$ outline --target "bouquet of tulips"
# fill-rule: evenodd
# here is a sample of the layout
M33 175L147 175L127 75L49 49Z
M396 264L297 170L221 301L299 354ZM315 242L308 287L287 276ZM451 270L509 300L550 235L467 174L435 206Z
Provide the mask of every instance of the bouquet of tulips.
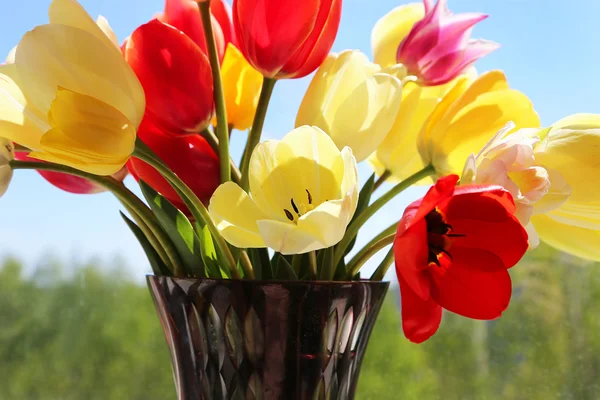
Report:
M78 194L112 190L129 216L121 214L143 247L156 275L221 279L300 280L382 280L394 260L401 293L403 330L409 341L422 342L438 330L443 309L474 319L496 319L508 306L512 289L508 270L541 241L584 258L600 260L600 188L597 177L600 143L600 115L584 114L569 116L544 129L528 97L509 86L501 70L479 74L471 67L476 60L497 48L495 43L470 38L472 27L487 16L475 13L454 15L442 0L400 6L378 20L372 34L374 61L359 51L330 52L340 23L342 0L233 0L232 10L224 0L166 0L165 11L137 29L120 45L104 17L94 21L75 0L52 0L48 23L25 34L0 70L0 189L3 194L15 169L35 169L56 186ZM260 141L271 93L279 80L301 78L315 72L296 117L296 128L278 140ZM426 195L398 214L391 225L350 256L360 228L388 202L411 185L432 185ZM229 144L231 130L249 131L239 167L231 158ZM392 245L372 276L360 276L361 268L372 255ZM139 182L145 203L122 183L127 171ZM361 189L356 164L365 161L375 170Z

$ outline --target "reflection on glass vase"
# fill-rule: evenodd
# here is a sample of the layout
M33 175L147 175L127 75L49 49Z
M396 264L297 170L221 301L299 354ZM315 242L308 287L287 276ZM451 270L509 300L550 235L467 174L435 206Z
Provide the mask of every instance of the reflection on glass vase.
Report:
M173 370L179 400L254 399L258 400L353 399L361 364L369 338L389 284L385 282L312 282L192 279L149 276L148 283L171 354Z

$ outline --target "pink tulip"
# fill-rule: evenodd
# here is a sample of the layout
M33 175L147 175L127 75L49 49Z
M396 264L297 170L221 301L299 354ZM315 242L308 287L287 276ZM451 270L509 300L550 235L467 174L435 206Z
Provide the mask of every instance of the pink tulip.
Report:
M397 54L397 61L405 65L409 74L417 76L423 85L432 86L440 85L450 81L462 73L477 60L493 51L499 47L496 43L484 40L475 40L470 38L473 26L488 16L480 13L466 13L454 15L447 9L446 0L440 0L433 6L433 0L423 0L425 8L425 15L423 19L416 23L405 39L400 43Z

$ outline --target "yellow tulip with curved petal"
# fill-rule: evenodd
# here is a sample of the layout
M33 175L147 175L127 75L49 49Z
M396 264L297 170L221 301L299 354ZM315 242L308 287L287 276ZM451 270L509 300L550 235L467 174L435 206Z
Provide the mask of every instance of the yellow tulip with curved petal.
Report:
M340 150L347 146L351 148L358 162L367 158L379 145L390 131L396 119L402 96L402 82L395 75L401 73L400 69L382 70L380 66L370 62L364 54L357 51L347 50L338 54L331 53L316 73L304 97L296 118L296 126L310 125L319 127L331 137Z
M13 175L13 171L10 165L10 161L14 160L15 156L13 143L10 140L0 137L0 197L5 193L9 185Z
M231 244L240 248L268 247L283 254L299 254L332 246L341 240L357 206L358 196L357 165L351 149L347 147L340 151L330 137L317 127L303 126L293 130L281 140L268 140L257 145L251 157L249 169L250 190L248 194L234 182L227 182L218 187L210 201L209 211L223 237Z
M471 84L468 77L459 77L452 88L435 107L419 134L418 149L425 165L432 164L438 176L450 174L460 174L469 155L479 150L509 121L514 122L516 129L540 127L540 120L531 102L523 93L510 88L502 71L491 71L483 74Z
M6 138L32 149L31 157L63 164L88 172L100 175L110 175L121 169L133 151L137 130L144 113L145 103L144 92L137 78L122 56L117 46L75 0L53 0L49 9L49 24L39 26L24 35L17 47L14 56L14 63L0 66L0 129ZM99 23L109 32L108 26L102 18Z

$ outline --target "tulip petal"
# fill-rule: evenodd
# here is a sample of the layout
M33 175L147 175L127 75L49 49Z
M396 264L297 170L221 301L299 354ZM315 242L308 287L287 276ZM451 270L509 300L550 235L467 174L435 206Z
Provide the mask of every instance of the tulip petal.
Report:
M560 250L588 260L596 261L600 261L600 230L587 229L573 226L561 223L554 220L549 216L545 215L535 215L531 219L542 241Z
M5 193L8 187L13 175L13 170L9 164L15 157L14 147L12 141L5 138L0 137L0 198Z
M512 292L512 286L510 276L501 259L491 253L480 249L457 247L450 249L453 260L449 268L445 270L437 267L430 267L435 284L431 285L431 296L442 307L457 314L474 319L490 320L499 317L508 306Z
M301 216L298 220L298 228L311 236L318 238L319 242L323 244L323 248L332 246L338 243L344 235L347 226L353 214L351 207L351 198L346 198L343 200L334 200L325 202L321 204L313 210Z
M265 243L259 230L258 221L266 217L258 208L252 199L236 184L232 182L226 182L219 186L210 200L209 211L217 227L225 239L234 246L241 248L254 248L265 247Z
M415 294L410 287L401 276L397 276L400 284L402 324L404 334L406 338L415 343L421 343L427 340L438 330L442 316L442 308L430 297L425 300Z
M424 266L428 265L427 225L423 219L408 228L406 228L412 221L412 217L416 211L416 208L412 213L408 209L399 224L393 247L396 270L397 277L403 280L413 293L423 301L425 301L430 298L430 279L423 271Z
M275 220L265 220L256 221L261 235L266 245L275 251L285 255L290 254L301 254L327 247L328 246L320 242L319 237L313 236L312 232L308 232L291 222L282 222Z

